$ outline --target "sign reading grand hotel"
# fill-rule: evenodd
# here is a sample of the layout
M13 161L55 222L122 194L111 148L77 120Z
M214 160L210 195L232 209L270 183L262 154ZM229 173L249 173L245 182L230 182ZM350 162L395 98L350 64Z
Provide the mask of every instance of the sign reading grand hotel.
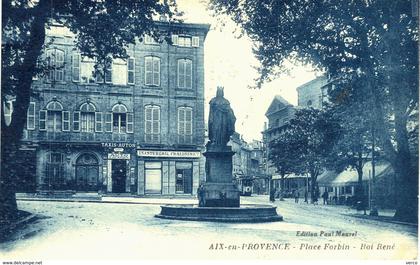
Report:
M154 150L138 150L136 155L143 157L173 157L192 158L200 158L201 153L198 151L174 151Z

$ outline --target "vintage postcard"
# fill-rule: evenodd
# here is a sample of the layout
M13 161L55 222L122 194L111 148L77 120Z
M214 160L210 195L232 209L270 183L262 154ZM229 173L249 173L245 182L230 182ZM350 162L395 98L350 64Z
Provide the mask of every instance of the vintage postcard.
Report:
M418 1L349 0L345 1L313 0L242 1L218 0L117 1L111 0L2 0L1 160L0 203L0 260L3 264L137 264L156 261L175 262L232 261L236 262L355 263L391 262L397 264L418 264L418 202L419 74Z

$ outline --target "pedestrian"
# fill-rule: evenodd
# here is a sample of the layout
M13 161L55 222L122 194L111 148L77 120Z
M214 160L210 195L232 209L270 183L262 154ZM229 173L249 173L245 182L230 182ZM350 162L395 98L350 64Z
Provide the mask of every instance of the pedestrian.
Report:
M272 189L271 189L269 198L270 202L274 202L275 201L275 197L276 189L274 188Z
M308 203L308 192L309 191L305 190L304 197L304 202Z
M204 207L205 205L205 192L203 184L200 184L197 190L197 195L199 202L199 207Z
M319 193L319 187L317 186L315 186L315 190L313 194L314 194L313 201L312 199L313 203L314 204L318 205L316 204L318 204L318 199L320 194Z
M329 195L326 189L322 195L323 201L324 206L325 205L329 203L328 202Z
M295 190L294 193L295 203L298 203L299 201L299 197L300 195L298 190Z

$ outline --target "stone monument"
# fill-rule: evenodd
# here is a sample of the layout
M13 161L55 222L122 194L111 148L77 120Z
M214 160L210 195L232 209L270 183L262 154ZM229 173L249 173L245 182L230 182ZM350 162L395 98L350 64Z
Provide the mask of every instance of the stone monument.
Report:
M206 171L206 181L200 188L202 189L201 194L204 207L240 207L240 193L233 181L232 174L232 157L234 154L230 146L226 146L235 130L235 123L236 119L232 109L228 100L224 98L224 94L223 87L218 87L216 95L210 102L210 108L208 124L209 134L209 141L206 145L206 150L204 154L206 161L205 167Z

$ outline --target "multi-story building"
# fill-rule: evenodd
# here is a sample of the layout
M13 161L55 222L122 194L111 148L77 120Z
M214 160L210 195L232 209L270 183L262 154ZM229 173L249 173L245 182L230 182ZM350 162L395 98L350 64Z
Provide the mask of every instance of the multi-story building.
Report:
M172 41L158 40L146 35L143 40L127 47L128 59L116 59L105 69L95 70L95 59L88 58L76 50L74 43L75 36L59 25L48 31L46 57L52 67L48 74L33 81L33 85L22 148L35 163L27 174L35 176L37 190L67 190L79 192L150 194L194 194L204 174L204 166L200 156L204 145L204 42L210 25L202 24L170 24L156 21L159 30L170 32Z
M326 75L323 75L312 80L296 88L298 95L298 106L304 108L309 108L311 107L317 109L323 109L323 103L326 97L326 90L329 83Z

